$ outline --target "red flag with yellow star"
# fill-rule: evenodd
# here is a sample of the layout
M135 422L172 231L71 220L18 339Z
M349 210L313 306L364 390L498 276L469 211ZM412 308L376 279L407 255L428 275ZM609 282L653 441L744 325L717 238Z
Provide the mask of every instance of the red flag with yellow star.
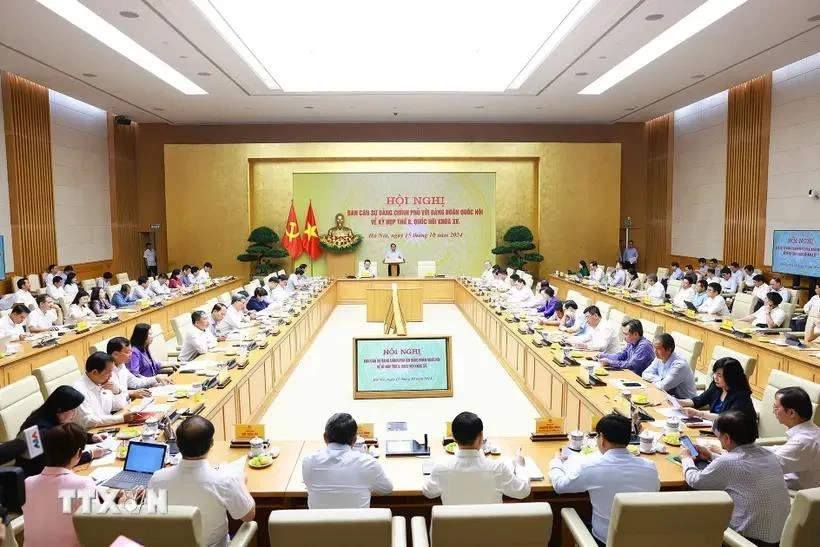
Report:
M309 255L312 260L318 258L321 253L321 248L319 244L318 227L316 222L311 200L306 215L303 247L305 252Z
M299 256L304 252L303 245L302 234L298 226L298 222L293 201L292 201L285 227L285 231L282 240L282 245L288 252L291 258L295 258Z

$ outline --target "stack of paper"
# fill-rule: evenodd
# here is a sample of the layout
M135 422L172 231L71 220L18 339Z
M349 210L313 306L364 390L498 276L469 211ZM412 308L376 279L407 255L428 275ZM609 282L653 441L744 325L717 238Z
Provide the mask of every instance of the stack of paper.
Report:
M525 470L529 476L531 481L540 481L544 480L544 475L543 473L532 458L528 456L525 456Z

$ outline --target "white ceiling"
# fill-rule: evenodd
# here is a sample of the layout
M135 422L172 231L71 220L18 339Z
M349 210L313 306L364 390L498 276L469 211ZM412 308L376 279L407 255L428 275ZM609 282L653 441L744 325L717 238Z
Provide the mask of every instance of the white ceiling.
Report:
M820 0L752 0L599 96L585 96L576 93L705 1L701 0L602 0L518 91L499 93L305 94L270 91L187 0L82 0L89 8L207 91L203 96L185 96L32 0L2 0L0 7L0 70L13 72L68 95L139 122L166 122L175 124L313 122L449 122L600 123L645 121L820 51L820 21L808 21L820 13ZM121 16L122 10L139 14L135 19ZM384 21L384 25L403 25L400 19ZM650 14L664 14L660 20L646 20ZM413 0L406 0L407 9L413 9ZM424 40L424 29L419 30L419 39Z

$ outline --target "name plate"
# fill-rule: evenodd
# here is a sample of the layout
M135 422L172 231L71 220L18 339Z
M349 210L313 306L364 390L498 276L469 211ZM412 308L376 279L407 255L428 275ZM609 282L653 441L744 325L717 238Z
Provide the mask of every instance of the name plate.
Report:
M235 432L233 437L237 440L249 440L257 437L261 439L265 438L265 424L236 424L234 427Z
M666 303L664 306L664 310L668 312L672 312L673 311L673 307L672 303Z
M138 301L138 309L143 310L149 307L150 307L151 304L149 299L142 299Z
M690 318L695 319L697 318L697 314L695 310L687 309L685 313L686 316Z
M365 439L375 439L375 428L373 423L358 423L358 435Z
M622 292L622 296L627 297L631 296L630 295L630 291L628 289L624 289Z
M76 324L76 330L79 331L83 331L89 329L89 325L87 321L81 321L77 323Z
M454 437L452 431L452 423L453 422L449 421L445 423L445 438L452 438Z
M647 296L643 298L642 302L647 305L651 305L651 301L650 297Z
M721 327L725 329L732 329L734 325L733 320L729 319L724 319L721 323Z
M535 435L545 435L564 434L564 417L551 417L549 418L539 418L535 419Z
M619 289L613 287L609 287L611 288L608 288L608 293L613 294L617 294L620 292Z

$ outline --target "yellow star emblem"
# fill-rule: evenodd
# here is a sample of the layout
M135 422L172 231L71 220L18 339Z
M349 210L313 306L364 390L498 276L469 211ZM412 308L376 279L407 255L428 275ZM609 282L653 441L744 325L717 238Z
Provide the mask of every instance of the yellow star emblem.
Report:
M304 232L308 239L314 238L318 238L317 230L317 226L308 224L305 229Z

